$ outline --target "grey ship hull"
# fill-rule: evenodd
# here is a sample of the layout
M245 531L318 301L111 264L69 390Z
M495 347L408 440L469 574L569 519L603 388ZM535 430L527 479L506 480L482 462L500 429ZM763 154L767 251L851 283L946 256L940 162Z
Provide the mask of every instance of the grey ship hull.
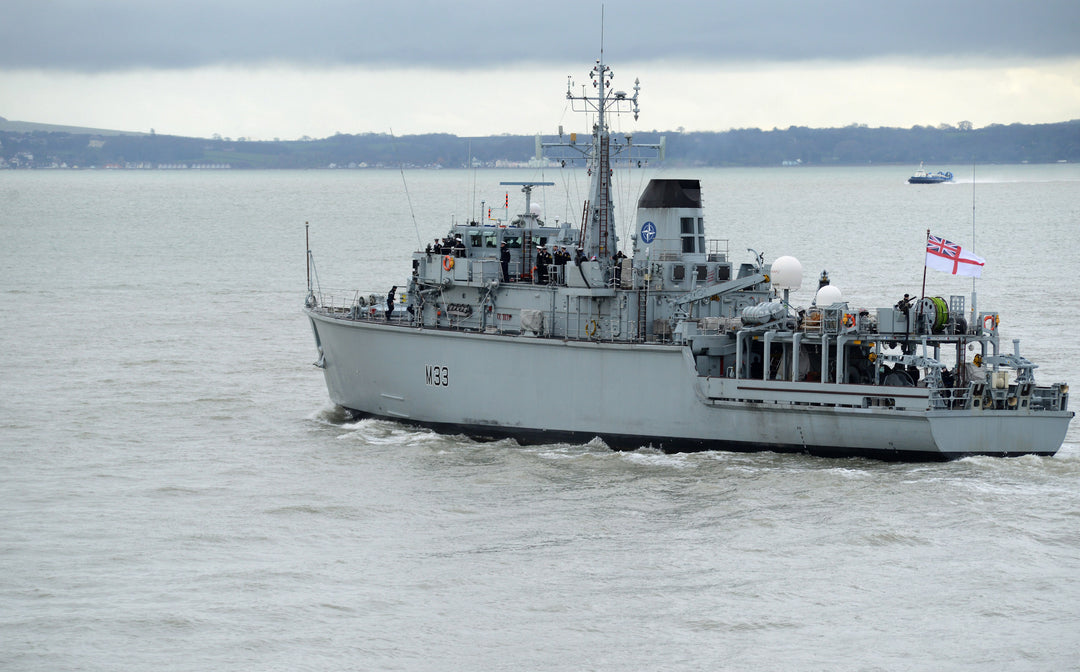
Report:
M927 410L927 393L919 388L833 384L824 396L819 385L795 382L717 379L698 375L690 349L683 345L578 341L427 329L369 320L348 321L307 310L316 338L331 400L360 415L385 418L483 439L509 437L524 443L584 442L598 436L614 449L633 449L649 446L669 452L709 450L800 452L824 456L861 456L887 460L950 460L972 455L1053 455L1063 442L1072 412L971 409ZM889 409L860 407L865 398L908 399Z

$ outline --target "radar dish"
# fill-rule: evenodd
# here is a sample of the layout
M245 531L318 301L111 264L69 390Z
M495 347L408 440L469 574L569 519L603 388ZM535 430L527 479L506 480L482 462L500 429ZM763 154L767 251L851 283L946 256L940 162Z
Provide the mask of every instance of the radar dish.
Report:
M823 307L842 302L842 291L834 285L826 285L818 290L815 300L815 304Z
M795 257L789 256L781 256L772 263L770 276L773 286L779 289L786 290L798 290L801 286L803 271L802 265Z

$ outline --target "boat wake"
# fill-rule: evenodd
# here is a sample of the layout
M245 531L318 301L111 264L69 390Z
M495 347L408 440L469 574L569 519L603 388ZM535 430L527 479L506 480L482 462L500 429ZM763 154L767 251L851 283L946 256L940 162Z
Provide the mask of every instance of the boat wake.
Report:
M309 414L306 419L310 421L325 425L341 426L354 421L353 415L346 409L335 404L327 404L327 405Z

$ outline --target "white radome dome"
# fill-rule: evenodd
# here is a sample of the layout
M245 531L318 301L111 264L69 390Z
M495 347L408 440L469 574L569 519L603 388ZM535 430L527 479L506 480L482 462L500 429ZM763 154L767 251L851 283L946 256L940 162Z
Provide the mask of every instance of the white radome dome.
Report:
M772 263L770 276L773 286L779 289L796 291L801 287L803 272L802 264L795 257L789 256L781 256Z
M833 285L826 285L818 290L815 300L815 304L820 307L829 306L835 303L843 302L842 293L840 289Z
M530 213L537 216L541 216L542 210L540 204L534 202L530 204Z

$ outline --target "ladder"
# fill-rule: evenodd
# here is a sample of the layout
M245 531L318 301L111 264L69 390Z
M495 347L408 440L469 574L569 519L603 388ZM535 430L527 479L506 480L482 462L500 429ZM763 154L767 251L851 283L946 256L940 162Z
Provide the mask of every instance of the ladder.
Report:
M589 200L585 199L583 206L582 220L581 230L579 236L578 247L584 247L585 243L585 236L588 222Z
M637 290L638 298L637 329L637 339L644 342L646 338L646 321L648 285L643 288Z
M600 143L600 155L598 165L598 197L600 201L598 211L598 226L599 258L604 261L612 257L608 249L608 233L611 201L609 196L610 184L610 140L608 134L603 134Z

